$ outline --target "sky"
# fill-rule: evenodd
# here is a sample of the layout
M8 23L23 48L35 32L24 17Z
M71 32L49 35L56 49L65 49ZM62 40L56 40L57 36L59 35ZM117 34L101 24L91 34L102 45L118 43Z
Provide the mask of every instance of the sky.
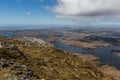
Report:
M98 24L120 24L120 9L119 4L120 6L120 0L0 0L0 25L5 25L9 26L10 25L73 25Z

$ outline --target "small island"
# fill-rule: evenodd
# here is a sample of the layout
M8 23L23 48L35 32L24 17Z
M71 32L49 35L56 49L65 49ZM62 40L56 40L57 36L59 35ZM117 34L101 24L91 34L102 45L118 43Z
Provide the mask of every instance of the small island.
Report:
M120 50L112 50L112 53L116 54L119 58L120 56Z

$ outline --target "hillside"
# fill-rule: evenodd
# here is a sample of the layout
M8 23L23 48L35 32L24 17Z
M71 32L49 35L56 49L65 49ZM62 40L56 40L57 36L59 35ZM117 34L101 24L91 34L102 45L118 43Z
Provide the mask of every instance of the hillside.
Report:
M44 45L25 45L21 42L14 40L6 39L1 38L0 41L4 41L10 45L16 45L9 48L1 48L0 51L0 80L114 80L109 76L104 74L98 70L98 69L88 62L78 58L74 55L70 53L57 49L57 48Z

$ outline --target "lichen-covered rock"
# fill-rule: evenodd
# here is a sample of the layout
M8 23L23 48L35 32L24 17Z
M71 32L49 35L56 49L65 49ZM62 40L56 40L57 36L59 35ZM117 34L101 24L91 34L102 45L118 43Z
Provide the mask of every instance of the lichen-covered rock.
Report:
M23 37L18 40L25 42L25 45L33 44L40 45L45 45L46 44L45 41L44 41L41 39L34 37Z
M4 48L7 47L7 43L5 42L0 42L0 48Z

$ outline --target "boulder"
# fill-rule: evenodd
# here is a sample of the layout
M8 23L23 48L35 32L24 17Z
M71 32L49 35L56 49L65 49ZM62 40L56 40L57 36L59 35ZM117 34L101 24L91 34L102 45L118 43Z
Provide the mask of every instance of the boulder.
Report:
M7 44L6 42L0 42L0 48L4 48L8 45Z
M25 45L34 44L41 45L45 45L46 44L45 41L44 41L41 39L34 37L24 37L20 39L18 39L25 42Z
M9 65L9 64L6 59L1 59L0 62L1 67L4 68L8 67Z

